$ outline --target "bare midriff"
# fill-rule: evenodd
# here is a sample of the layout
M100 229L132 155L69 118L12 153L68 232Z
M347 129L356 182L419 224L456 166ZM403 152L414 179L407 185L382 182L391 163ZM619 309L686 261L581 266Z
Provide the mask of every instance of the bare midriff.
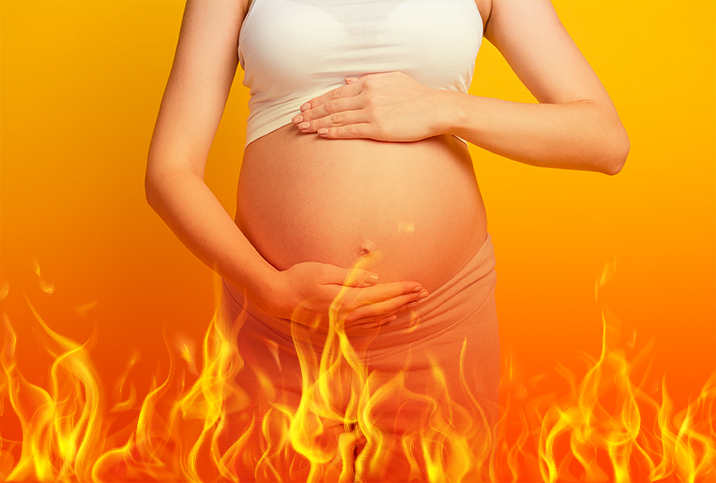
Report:
M258 252L277 269L284 270L297 263L307 261L322 262L348 268L363 260L363 267L378 273L381 282L408 280L420 282L428 291L432 291L451 278L477 251L487 235L486 214L467 146L453 136L443 135L411 143L390 143L363 139L349 140L330 140L299 132L293 125L287 125L252 142L245 150L238 186L236 223Z

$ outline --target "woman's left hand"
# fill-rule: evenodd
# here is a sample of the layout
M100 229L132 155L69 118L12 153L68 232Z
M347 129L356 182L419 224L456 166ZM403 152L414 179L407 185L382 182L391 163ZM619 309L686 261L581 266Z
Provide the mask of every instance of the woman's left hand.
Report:
M309 101L300 107L302 112L291 120L303 133L316 133L322 137L334 139L368 138L382 141L405 142L416 141L440 134L443 123L440 113L449 92L424 86L402 72L370 74L355 78L346 78L346 86L339 87Z

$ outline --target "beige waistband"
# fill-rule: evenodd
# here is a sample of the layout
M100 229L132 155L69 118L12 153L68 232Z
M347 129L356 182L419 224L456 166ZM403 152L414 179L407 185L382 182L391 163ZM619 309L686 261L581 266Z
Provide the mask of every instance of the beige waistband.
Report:
M399 313L397 319L377 328L365 329L349 328L344 332L360 357L381 355L428 338L436 337L448 330L454 329L478 310L489 297L494 297L496 274L494 270L496 263L490 234L488 233L483 243L473 257L453 276L410 311ZM340 327L324 327L312 329L302 324L294 323L289 319L275 317L262 312L235 287L224 279L223 284L224 296L228 295L233 303L232 318L236 318L241 312L246 311L248 316L267 328L286 344L299 344L304 348L320 352L323 348L328 334L333 330L340 331Z

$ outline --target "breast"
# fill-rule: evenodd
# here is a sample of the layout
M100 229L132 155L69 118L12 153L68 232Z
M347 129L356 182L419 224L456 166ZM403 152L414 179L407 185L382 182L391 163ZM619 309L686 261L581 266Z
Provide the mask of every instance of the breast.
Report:
M348 268L360 260L370 260L369 267L378 273L382 281L413 280L421 282L429 291L437 288L468 261L486 237L485 212L469 154L464 144L450 136L441 136L413 143L386 143L367 140L328 140L300 133L291 124L261 138L246 149L239 180L236 223L265 259L281 271L301 261L317 261Z
M244 83L250 90L247 144L288 123L300 105L312 98L345 83L345 77L400 70L427 87L467 92L472 79L475 61L482 40L482 21L474 0L254 0L241 28L239 43L239 59L244 72Z

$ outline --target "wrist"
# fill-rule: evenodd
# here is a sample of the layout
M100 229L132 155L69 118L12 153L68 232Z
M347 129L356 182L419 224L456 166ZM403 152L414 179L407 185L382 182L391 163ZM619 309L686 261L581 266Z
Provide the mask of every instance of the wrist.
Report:
M256 271L248 278L247 289L249 297L258 305L260 309L271 313L270 307L275 306L278 301L280 304L282 291L281 288L282 277L280 276L281 272L273 267L262 267Z
M436 99L436 106L440 106L435 111L434 117L436 134L440 134L459 135L460 128L465 125L464 98L466 94L454 91L440 90L440 98Z

